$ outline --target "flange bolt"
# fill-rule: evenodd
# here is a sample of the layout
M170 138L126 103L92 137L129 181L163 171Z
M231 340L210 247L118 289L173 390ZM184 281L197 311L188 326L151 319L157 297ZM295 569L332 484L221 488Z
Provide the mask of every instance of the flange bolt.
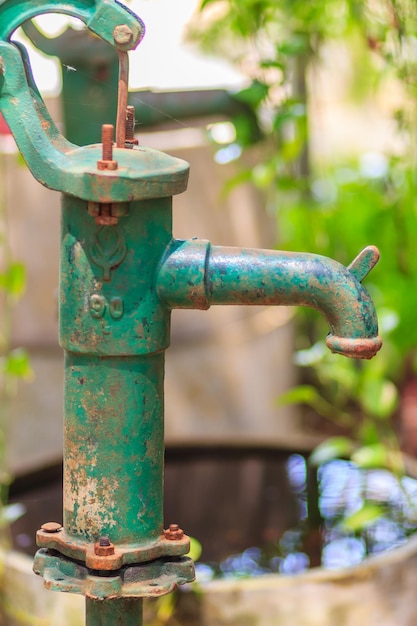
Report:
M101 536L96 544L95 543L94 549L95 555L100 556L107 556L114 555L115 550L113 545L110 541L109 537L105 536Z
M119 167L117 161L113 160L113 148L114 126L110 124L103 124L102 127L102 159L97 162L97 168L100 170L115 170Z
M184 531L177 525L179 524L170 524L170 525L168 529L164 531L164 535L165 539L173 541L174 540L181 540L184 536Z
M58 532L62 530L62 524L55 522L47 522L43 524L42 523L41 530L48 533L54 533Z

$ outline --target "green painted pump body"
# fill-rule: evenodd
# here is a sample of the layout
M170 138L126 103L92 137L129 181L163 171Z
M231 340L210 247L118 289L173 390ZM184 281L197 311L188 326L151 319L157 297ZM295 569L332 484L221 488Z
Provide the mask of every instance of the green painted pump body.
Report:
M189 547L188 537L163 532L163 475L164 353L170 342L170 315L173 308L208 309L212 304L299 305L317 308L329 321L330 332L326 342L332 351L358 358L371 358L381 346L373 304L361 281L379 258L375 247L366 248L348 268L328 258L312 254L220 247L203 240L176 241L172 234L172 196L186 190L189 164L149 148L114 149L113 158L118 164L117 170L98 170L102 146L74 147L59 134L34 85L22 47L0 40L0 108L30 169L43 185L62 192L62 230L59 303L60 341L65 353L64 462L64 525L52 532L43 528L37 532L38 550L34 567L50 589L84 594L87 598L88 626L111 625L122 611L126 626L138 622L139 598L171 592L178 585L193 579L193 565L185 555ZM108 0L73 11L105 38L120 21L121 5ZM9 6L8 17L16 24L15 3L2 0L0 12ZM131 47L141 38L140 20ZM104 9L105 20L94 20ZM126 11L125 22L134 18ZM48 9L60 6L50 2Z

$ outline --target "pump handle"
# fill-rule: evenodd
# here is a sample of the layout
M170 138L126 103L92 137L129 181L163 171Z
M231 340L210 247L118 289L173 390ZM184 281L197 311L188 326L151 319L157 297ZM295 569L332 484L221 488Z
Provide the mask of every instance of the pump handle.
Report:
M26 21L41 14L56 12L78 17L97 35L117 48L120 55L127 57L126 52L135 48L143 38L145 30L142 20L129 9L114 0L47 0L43 3L30 0L0 0L0 109L28 166L35 178L47 187L94 202L108 202L115 197L109 173L97 171L99 147L89 146L90 150L76 146L67 141L61 134L50 116L33 78L29 60L24 45L9 40L14 31ZM128 188L120 194L120 201L135 197L131 190L136 174L131 168L122 167L117 177L125 179ZM98 189L98 178L102 182L107 178L107 182Z
M142 39L145 32L145 26L141 19L129 9L114 0L70 0L66 1L58 0L47 0L43 3L35 3L30 0L22 0L18 2L11 0L0 0L0 40L8 41L15 30L25 22L34 17L47 13L60 13L79 18L94 33L109 43L124 51L135 49ZM119 36L122 31L123 36Z

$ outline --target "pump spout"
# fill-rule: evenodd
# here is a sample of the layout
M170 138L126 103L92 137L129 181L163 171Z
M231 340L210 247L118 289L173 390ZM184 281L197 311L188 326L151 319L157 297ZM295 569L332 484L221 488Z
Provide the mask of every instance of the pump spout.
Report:
M159 296L169 308L193 308L206 309L213 304L228 304L306 306L316 309L325 316L329 324L330 332L326 340L327 345L332 352L355 358L370 359L377 353L381 346L375 309L369 293L360 283L379 259L379 251L373 246L366 247L348 268L327 257L313 254L213 246L203 240L175 241L159 269L156 288Z

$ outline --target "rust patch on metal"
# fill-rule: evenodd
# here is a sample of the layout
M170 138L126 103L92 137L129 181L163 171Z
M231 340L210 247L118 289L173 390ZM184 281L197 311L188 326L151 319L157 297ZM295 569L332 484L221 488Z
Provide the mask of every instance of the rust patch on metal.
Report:
M67 557L84 562L87 568L96 570L111 571L118 570L124 565L149 562L164 557L178 557L188 554L190 547L190 539L185 533L181 539L169 540L161 536L153 543L145 545L132 544L126 545L120 545L114 544L114 554L96 555L96 546L98 542L93 543L85 542L80 538L74 537L66 533L65 529L58 533L48 533L40 529L37 533L36 540L39 547L57 550Z

